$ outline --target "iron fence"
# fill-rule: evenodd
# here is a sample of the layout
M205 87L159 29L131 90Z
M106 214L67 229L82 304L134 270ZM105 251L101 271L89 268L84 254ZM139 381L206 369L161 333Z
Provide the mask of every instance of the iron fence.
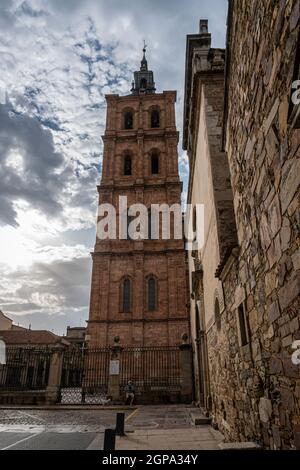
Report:
M156 347L129 347L122 350L120 361L120 372L121 370L120 383L121 389L124 389L129 380L132 380L138 393L149 392L167 392L180 390L180 380L181 376L180 369L180 351L178 347L166 346Z
M103 348L91 349L86 348L84 349L72 349L65 351L63 357L60 396L60 402L66 404L101 404L106 401L106 397L108 384L110 351L109 348Z
M0 366L0 390L43 390L47 388L51 356L52 352L48 349L27 348L13 347L6 347L6 364Z
M181 385L180 350L177 346L158 346L154 347L126 347L120 348L119 365L119 374L120 392L124 394L125 387L130 379L135 385L136 393L142 395L148 393L163 397L173 392L179 392ZM61 351L61 370L59 402L63 404L103 404L107 402L110 362L112 358L112 348L72 348ZM6 354L6 365L0 365L0 391L19 390L46 390L48 383L50 366L53 350L46 348L29 348L7 347Z

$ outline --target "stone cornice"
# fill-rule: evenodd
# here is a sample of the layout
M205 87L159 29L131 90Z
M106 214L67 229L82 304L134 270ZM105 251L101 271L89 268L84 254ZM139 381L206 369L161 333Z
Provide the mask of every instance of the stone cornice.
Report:
M99 194L102 190L105 191L120 190L124 189L122 190L142 189L158 189L164 187L168 188L169 187L176 186L180 187L180 191L182 189L182 185L183 185L182 181L178 180L179 181L165 181L152 183L143 182L145 183L136 183L134 182L126 184L121 184L117 183L111 184L112 183L105 184L107 183L102 183L99 185L97 187Z
M154 249L149 250L145 249L141 250L136 250L132 249L127 251L111 251L113 250L105 251L95 251L90 253L93 259L96 256L104 256L102 255L109 256L123 256L148 255L153 255L153 256L170 254L175 252L176 253L181 253L186 251L184 247L180 248L174 248L169 248L157 250L152 250Z
M140 130L142 129L124 131L124 130L111 131L101 136L103 142L120 142L126 140L139 140L137 139L152 140L157 138L166 139L175 139L179 140L179 131L176 130L176 128L171 128L167 129L161 129L155 130L151 129L147 130Z

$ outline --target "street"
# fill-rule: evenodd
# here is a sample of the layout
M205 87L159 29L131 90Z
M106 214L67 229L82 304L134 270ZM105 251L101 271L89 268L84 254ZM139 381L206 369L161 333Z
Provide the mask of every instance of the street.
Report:
M59 409L34 409L30 408L14 409L0 409L0 450L7 450L103 450L104 429L115 427L116 413L123 409L106 409L94 407L67 409L63 407ZM125 410L125 430L128 436L134 436L133 432L138 433L156 433L167 436L182 432L197 432L196 428L190 424L189 406L179 405L172 405L168 406L143 406ZM211 432L209 427L205 427L205 432ZM123 441L121 448L128 445ZM162 437L160 445L164 445ZM129 446L132 450L132 441ZM210 440L214 438L209 435Z

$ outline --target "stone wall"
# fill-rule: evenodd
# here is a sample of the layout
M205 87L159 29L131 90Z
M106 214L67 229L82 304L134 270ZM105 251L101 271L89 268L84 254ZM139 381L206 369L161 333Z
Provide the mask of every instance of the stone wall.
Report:
M299 235L300 222L299 209L300 130L289 124L290 99L299 29L300 2L296 0L282 1L241 0L232 4L229 44L230 62L227 79L228 88L226 134L226 146L230 169L239 246L239 253L231 256L219 274L223 282L226 308L222 315L220 332L215 325L207 332L214 420L229 439L260 441L266 448L277 449L300 448L300 367L292 364L292 342L300 338L299 320L300 266ZM245 308L248 343L242 346L237 310L242 304Z

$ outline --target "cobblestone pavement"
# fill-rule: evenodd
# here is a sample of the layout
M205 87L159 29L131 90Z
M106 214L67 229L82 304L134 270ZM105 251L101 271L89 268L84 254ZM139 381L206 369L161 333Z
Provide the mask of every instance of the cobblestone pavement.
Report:
M86 408L62 409L34 409L30 408L14 409L0 409L0 449L94 449L102 449L104 428L115 427L116 412L122 410ZM196 428L191 427L189 413L190 407L182 405L171 405L169 406L142 406L125 411L126 431L133 436L133 431L137 432L150 431L161 430L165 430L165 435L169 435L175 429L187 430Z

